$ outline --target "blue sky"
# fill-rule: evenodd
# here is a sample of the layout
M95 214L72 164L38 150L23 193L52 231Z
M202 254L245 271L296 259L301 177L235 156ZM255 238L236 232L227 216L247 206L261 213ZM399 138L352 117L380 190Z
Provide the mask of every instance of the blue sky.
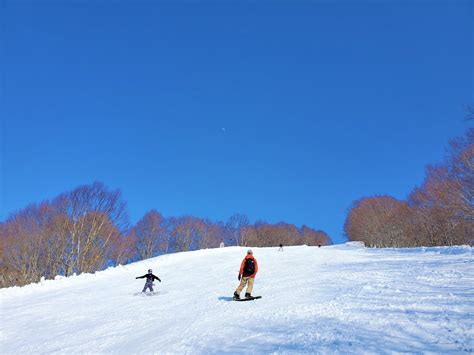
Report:
M425 165L443 160L448 140L465 132L464 105L473 103L473 3L469 1L373 1L351 2L307 1L252 2L144 1L3 1L0 13L2 26L1 190L0 220L31 202L38 202L80 185L97 180L122 191L133 223L152 207L167 216L188 214L223 221L235 212L246 213L251 220L284 221L326 230L337 243L343 240L342 229L349 205L362 196L386 193L402 199L423 179Z

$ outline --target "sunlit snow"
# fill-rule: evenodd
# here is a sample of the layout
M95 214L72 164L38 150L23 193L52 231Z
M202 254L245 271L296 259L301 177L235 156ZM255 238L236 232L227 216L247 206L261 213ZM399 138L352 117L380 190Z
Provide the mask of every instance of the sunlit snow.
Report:
M463 353L474 352L474 259L471 247L450 247L403 249L367 249L351 244L326 247L286 247L282 253L276 248L252 248L260 266L252 294L264 296L259 301L235 302L230 299L238 283L238 269L247 248L232 247L166 255L100 272L47 281L23 287L1 289L1 352L5 354L70 353L276 353L376 353L409 352ZM155 282L155 289L161 293L152 297L139 295L145 281L134 279L150 269L162 279L162 283Z

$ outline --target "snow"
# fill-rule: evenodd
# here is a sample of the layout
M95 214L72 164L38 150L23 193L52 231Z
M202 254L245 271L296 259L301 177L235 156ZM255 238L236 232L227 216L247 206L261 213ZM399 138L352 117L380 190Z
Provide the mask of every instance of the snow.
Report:
M233 302L231 296L238 283L238 268L247 248L231 247L166 255L92 274L85 274L1 290L0 353L5 354L74 353L249 353L430 353L472 353L474 349L474 276L473 252L470 247L453 247L398 249L366 249L355 243L328 247L286 247L282 253L276 248L253 248L260 269L255 281L253 294L264 296L259 301ZM135 294L143 288L144 279L135 280L150 268L162 279L162 283L155 282L159 294L148 297Z

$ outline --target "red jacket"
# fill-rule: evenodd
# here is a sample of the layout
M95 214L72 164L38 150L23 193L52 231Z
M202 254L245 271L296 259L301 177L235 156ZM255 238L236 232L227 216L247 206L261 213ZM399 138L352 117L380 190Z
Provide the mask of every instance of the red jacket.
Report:
M254 255L247 255L243 260L241 264L239 274L243 276L244 277L254 278L258 271L258 265L257 260L252 256ZM245 265L246 261L248 258L252 258L254 261L255 268L255 272L251 275L243 275Z

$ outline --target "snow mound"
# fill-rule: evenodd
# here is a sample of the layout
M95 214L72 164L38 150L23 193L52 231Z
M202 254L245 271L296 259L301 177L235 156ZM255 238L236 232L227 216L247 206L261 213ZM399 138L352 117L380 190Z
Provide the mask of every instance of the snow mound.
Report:
M285 247L282 253L276 248L253 248L260 269L255 281L253 295L263 295L261 300L246 302L232 302L232 294L237 286L238 268L247 248L232 247L166 255L94 273L43 281L37 284L0 290L1 305L0 348L2 354L87 353L191 353L195 354L222 353L383 353L404 352L465 353L473 352L474 306L474 266L472 249L468 247L398 249L370 249L351 243L327 247ZM147 297L140 294L144 281L134 279L150 268L164 281L155 285L156 294Z
M340 247L345 248L365 248L365 243L361 241L354 241L350 242L347 242L344 244L335 245L337 246L335 247L342 248Z

